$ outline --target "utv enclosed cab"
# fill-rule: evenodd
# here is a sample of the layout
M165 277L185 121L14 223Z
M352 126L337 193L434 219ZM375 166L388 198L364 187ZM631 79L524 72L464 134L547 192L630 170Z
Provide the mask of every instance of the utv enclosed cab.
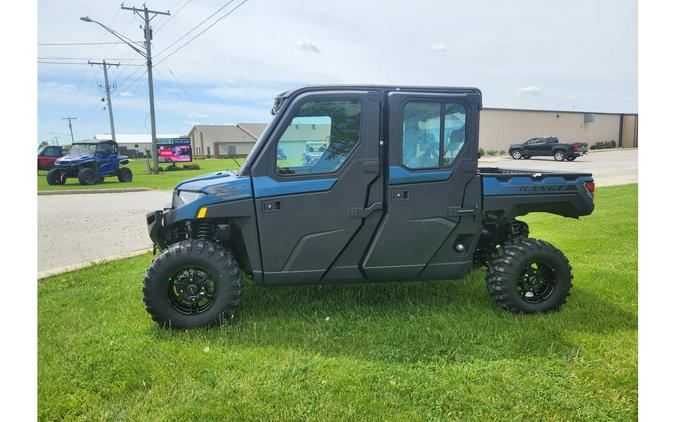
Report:
M558 309L569 293L571 274L566 258L556 249L542 241L527 238L529 232L526 224L515 220L517 216L541 210L572 218L592 213L594 184L590 174L478 169L478 132L482 93L474 88L363 86L321 86L288 91L277 98L273 110L274 117L238 172L225 171L184 181L176 186L171 207L147 214L150 237L162 253L154 259L145 277L144 297L149 313L161 324L189 327L226 321L237 306L241 289L240 270L262 286L289 284L454 279L466 276L477 264L488 266L488 290L499 305L514 312L534 312ZM321 144L326 146L307 161L307 147Z

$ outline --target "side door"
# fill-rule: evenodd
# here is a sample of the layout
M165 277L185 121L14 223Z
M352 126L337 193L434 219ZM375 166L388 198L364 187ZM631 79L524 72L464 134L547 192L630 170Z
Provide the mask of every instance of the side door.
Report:
M347 91L313 92L309 91L287 100L291 102L283 116L270 135L269 139L251 171L265 284L283 284L364 279L359 267L359 261L375 229L382 212L382 171L379 156L380 116L380 95L364 91Z
M536 142L536 138L532 138L525 142L524 145L523 150L523 154L528 155L533 155L534 151L533 147L535 142Z
M480 96L478 92L451 94L420 93L397 91L388 95L388 174L385 189L386 207L385 214L362 264L368 278L374 280L442 279L464 276L471 269L473 253L480 231L481 194L482 190L480 178L477 174L477 155Z
M109 175L116 170L117 163L116 148L113 144L103 143L98 145L96 152L97 161L98 165L98 170L101 175Z

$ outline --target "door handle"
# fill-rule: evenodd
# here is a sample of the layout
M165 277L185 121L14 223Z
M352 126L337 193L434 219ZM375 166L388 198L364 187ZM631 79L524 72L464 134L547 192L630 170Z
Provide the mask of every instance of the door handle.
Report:
M268 213L279 212L283 211L283 207L282 202L281 200L272 200L270 201L263 201L262 204L262 210L264 213Z
M375 202L367 208L352 208L348 210L348 216L351 218L365 218L375 211L384 209L382 202Z

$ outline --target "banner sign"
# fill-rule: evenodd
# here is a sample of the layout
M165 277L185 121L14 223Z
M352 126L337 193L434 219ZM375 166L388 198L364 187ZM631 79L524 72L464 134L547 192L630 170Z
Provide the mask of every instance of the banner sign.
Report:
M192 152L190 138L157 138L158 150L158 161L163 163L192 162Z

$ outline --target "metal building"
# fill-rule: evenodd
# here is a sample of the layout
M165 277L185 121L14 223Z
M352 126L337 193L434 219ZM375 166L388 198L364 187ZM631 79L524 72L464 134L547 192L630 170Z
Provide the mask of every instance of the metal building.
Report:
M637 114L619 114L592 112L581 112L546 110L535 110L492 108L484 108L481 112L479 146L485 150L502 151L508 150L509 144L520 143L534 137L555 136L559 138L561 142L581 141L586 142L591 146L599 142L608 142L614 140L619 147L637 147Z

